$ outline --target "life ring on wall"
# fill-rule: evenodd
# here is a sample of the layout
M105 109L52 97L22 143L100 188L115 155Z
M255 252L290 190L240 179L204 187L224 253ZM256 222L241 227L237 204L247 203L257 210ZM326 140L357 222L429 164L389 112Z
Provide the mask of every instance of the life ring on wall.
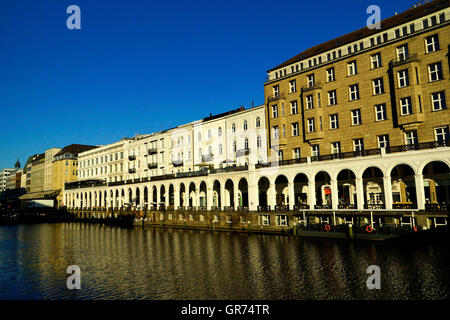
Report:
M413 230L414 228L414 232L418 232L417 227L418 226L414 226Z
M372 226L370 225L369 224L366 228L366 231L369 233L371 233L373 230Z
M324 227L326 231L330 231L331 230L331 226L327 224L328 225L324 225L326 226Z

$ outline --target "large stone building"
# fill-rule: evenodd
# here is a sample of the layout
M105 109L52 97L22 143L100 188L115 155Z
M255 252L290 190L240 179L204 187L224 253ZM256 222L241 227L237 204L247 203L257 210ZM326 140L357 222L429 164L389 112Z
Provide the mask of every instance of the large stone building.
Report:
M44 179L44 191L48 191L53 190L52 186L53 176L52 178L53 170L53 161L54 155L60 151L62 149L58 148L51 148L45 151Z
M241 110L210 117L155 134L128 139L84 153L80 159L81 181L66 185L64 201L69 208L88 212L92 209L117 210L127 206L150 209L153 221L167 223L184 222L204 224L215 222L225 225L291 226L300 215L334 215L345 222L348 217L356 215L388 214L407 209L414 220L414 212L433 212L450 208L450 157L449 134L450 112L448 108L450 13L448 0L437 0L381 21L381 29L365 28L309 49L270 70L264 85L266 105L248 110ZM428 227L437 221L427 218L423 224ZM122 165L111 167L108 159Z
M44 189L44 182L45 160L45 153L40 153L42 154L37 154L32 160L31 170L31 174L30 185L31 183L30 191L31 193L43 191Z

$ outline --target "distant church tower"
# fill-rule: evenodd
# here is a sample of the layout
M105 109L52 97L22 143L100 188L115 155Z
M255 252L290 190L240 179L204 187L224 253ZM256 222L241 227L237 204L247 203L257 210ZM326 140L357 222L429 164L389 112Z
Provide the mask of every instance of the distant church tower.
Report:
M21 165L19 161L19 160L18 158L15 164L15 169L18 169L16 170L20 169Z

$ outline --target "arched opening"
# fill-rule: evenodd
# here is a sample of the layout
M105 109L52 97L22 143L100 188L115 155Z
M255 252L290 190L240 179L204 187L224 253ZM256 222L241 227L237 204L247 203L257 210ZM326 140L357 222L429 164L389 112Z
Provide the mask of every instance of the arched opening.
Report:
M189 186L189 207L193 207L196 206L196 188L194 183L192 181Z
M221 203L220 186L220 182L217 180L215 180L213 184L213 206L216 207L221 208Z
M157 207L158 203L157 191L157 187L155 186L153 186L152 191L152 207L154 211Z
M370 167L364 170L362 177L363 181L364 198L365 208L368 209L385 209L385 193L383 179L384 176L382 171L376 167Z
M141 201L140 197L141 197L140 193L140 189L138 188L136 188L135 202L135 206L140 208L141 207L141 203L140 199Z
M426 207L436 209L444 207L448 207L450 203L450 169L448 165L440 161L432 161L425 166L423 170L424 188L425 198ZM430 206L430 204L440 204L440 206Z
M288 184L288 180L285 175L281 175L276 178L275 182L276 200L276 205L279 206L285 206L289 204L289 195Z
M404 164L401 164L394 167L391 172L392 193L393 201L393 208L396 209L413 208L417 208L417 202L415 181L414 177L415 173L413 169L408 165Z
M206 184L203 180L200 185L199 194L199 207L206 207L207 205L207 189Z
M169 187L169 206L174 206L174 199L175 201L174 194L174 188L173 184L170 184Z
M319 209L321 208L328 209L332 209L331 179L328 173L324 171L321 171L315 175L315 181L316 191L315 189L316 197L316 204L315 208Z
M89 196L88 207L90 209L92 209L92 192L89 192Z
M131 207L133 204L133 195L132 190L130 187L128 190L128 202L126 204L127 207Z
M160 199L159 206L165 206L165 200L166 202L165 193L165 186L163 185L161 185L160 190Z
M124 205L125 199L125 191L123 188L121 191L121 194L119 206L121 209Z
M113 199L114 195L114 191L112 190L110 190L110 196L109 203L109 207L113 208L114 206Z
M259 206L262 207L267 208L268 206L268 195L267 195L270 185L270 181L265 177L263 177L259 179L258 184L258 192Z
M309 194L308 179L306 175L302 173L300 173L295 176L294 181L294 192L295 200L294 205L303 208L308 208L308 196Z
M224 206L234 208L234 184L232 180L230 179L228 179L225 184L225 199Z
M241 178L238 184L238 207L248 208L249 207L248 198L248 184L246 179L245 178Z
M180 185L179 194L180 206L184 207L185 206L186 206L185 200L185 196L186 190L185 192L185 187L184 183L181 183Z
M337 177L338 191L338 209L353 209L357 208L357 197L356 184L355 179L356 179L355 175L350 169L345 169L340 171Z
M146 209L147 209L149 204L148 201L149 203L148 196L148 189L146 185L144 188L144 192L143 197L144 195L143 204L143 208Z

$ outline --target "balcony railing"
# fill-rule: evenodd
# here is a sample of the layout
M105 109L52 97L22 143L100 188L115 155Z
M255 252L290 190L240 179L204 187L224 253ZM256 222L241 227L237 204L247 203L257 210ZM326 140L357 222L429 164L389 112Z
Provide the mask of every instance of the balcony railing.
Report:
M383 204L364 204L364 209L372 209L376 210L379 209L385 209L385 205Z
M135 160L136 160L136 156L134 155L129 155L128 158L130 161Z
M157 148L149 148L151 149L147 149L148 156L149 155L156 154L157 152Z
M134 168L129 168L128 172L131 174L136 172L136 169Z
M310 85L302 86L302 92L306 92L318 89L321 89L322 87L320 82L315 82L314 84Z
M370 149L366 150L356 151L347 152L322 155L311 157L311 161L325 161L329 160L342 159L358 157L366 156L377 155L381 154L381 149L377 148L378 149Z
M236 156L238 157L246 155L249 155L250 153L250 149L240 149L236 151Z
M327 204L323 205L314 205L314 209L332 209L332 206Z
M289 211L289 206L287 205L276 205L275 207L275 211L278 212L284 212Z
M297 204L299 205L294 205L294 211L296 211L304 209L309 209L309 205L307 204Z
M398 58L391 60L390 65L391 67L395 67L412 62L418 62L417 54L412 54L404 58Z
M268 205L264 206L258 206L257 209L258 212L269 212L270 210L270 206Z
M245 165L241 166L231 166L222 168L212 169L210 171L211 174L216 173L220 173L238 171L244 171L248 170L248 165Z
M445 212L450 213L450 203L447 203L443 202L441 203L426 203L425 206L425 211L430 212Z
M268 97L268 101L270 102L275 101L280 99L284 99L285 97L286 96L282 93Z
M178 167L178 166L182 166L183 164L183 160L172 160L172 162L173 166Z
M234 207L232 206L224 206L224 211L234 211Z
M202 155L202 161L205 162L209 162L213 160L213 156L212 154L208 154L206 155Z
M157 168L158 164L157 166L157 163L148 163L148 169L152 169Z
M250 209L246 206L238 206L237 209L237 211L242 212L248 212L249 210Z
M439 141L436 141L420 143L404 145L396 146L390 146L386 148L386 152L389 153L401 152L415 150L431 149L435 148L440 147L450 146L450 140L443 140Z
M357 209L357 205L355 204L339 204L338 207L338 209Z

